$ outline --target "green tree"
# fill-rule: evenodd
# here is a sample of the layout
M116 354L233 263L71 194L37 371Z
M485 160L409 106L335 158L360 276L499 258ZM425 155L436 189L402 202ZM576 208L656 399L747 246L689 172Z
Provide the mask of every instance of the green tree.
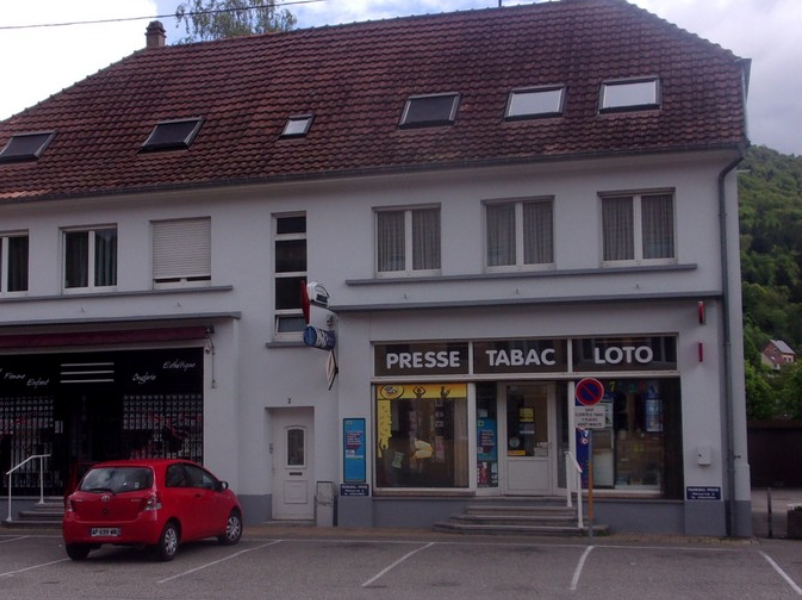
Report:
M770 385L759 367L747 362L745 365L745 379L747 410L747 418L750 420L765 420L773 418L777 416L778 408L775 399L775 392Z
M179 43L187 43L291 30L296 23L295 17L286 9L279 10L276 5L276 0L189 0L180 4L176 10L177 27L184 23L187 34Z
M782 389L781 392L782 407L784 415L793 419L802 419L802 362L798 362L793 365L783 368L781 372Z

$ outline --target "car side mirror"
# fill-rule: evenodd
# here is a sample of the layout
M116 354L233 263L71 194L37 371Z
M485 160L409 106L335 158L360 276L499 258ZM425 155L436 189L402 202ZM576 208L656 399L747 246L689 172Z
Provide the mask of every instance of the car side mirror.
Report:
M228 489L229 489L229 483L226 481L218 481L217 486L217 491L220 492L224 491Z

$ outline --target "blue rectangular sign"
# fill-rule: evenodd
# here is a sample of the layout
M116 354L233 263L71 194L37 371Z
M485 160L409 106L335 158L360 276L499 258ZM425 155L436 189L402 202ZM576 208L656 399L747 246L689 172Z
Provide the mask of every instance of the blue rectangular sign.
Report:
M365 435L366 427L364 418L343 419L343 448L344 482L366 482L366 445Z
M721 500L721 487L713 486L688 486L686 489L686 500Z

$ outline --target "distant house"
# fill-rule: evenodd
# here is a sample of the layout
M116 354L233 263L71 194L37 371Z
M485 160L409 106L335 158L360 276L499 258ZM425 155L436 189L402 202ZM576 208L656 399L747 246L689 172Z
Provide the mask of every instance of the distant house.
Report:
M763 349L761 353L761 359L763 363L769 366L773 369L778 370L786 365L794 364L796 360L796 353L783 340L770 340Z

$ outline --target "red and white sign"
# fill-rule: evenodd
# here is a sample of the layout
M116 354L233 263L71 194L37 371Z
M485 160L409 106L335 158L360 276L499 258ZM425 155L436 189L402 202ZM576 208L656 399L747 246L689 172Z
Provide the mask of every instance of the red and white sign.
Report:
M604 394L604 386L599 380L592 378L584 378L576 384L575 394L576 404L584 406L594 406L600 402Z

